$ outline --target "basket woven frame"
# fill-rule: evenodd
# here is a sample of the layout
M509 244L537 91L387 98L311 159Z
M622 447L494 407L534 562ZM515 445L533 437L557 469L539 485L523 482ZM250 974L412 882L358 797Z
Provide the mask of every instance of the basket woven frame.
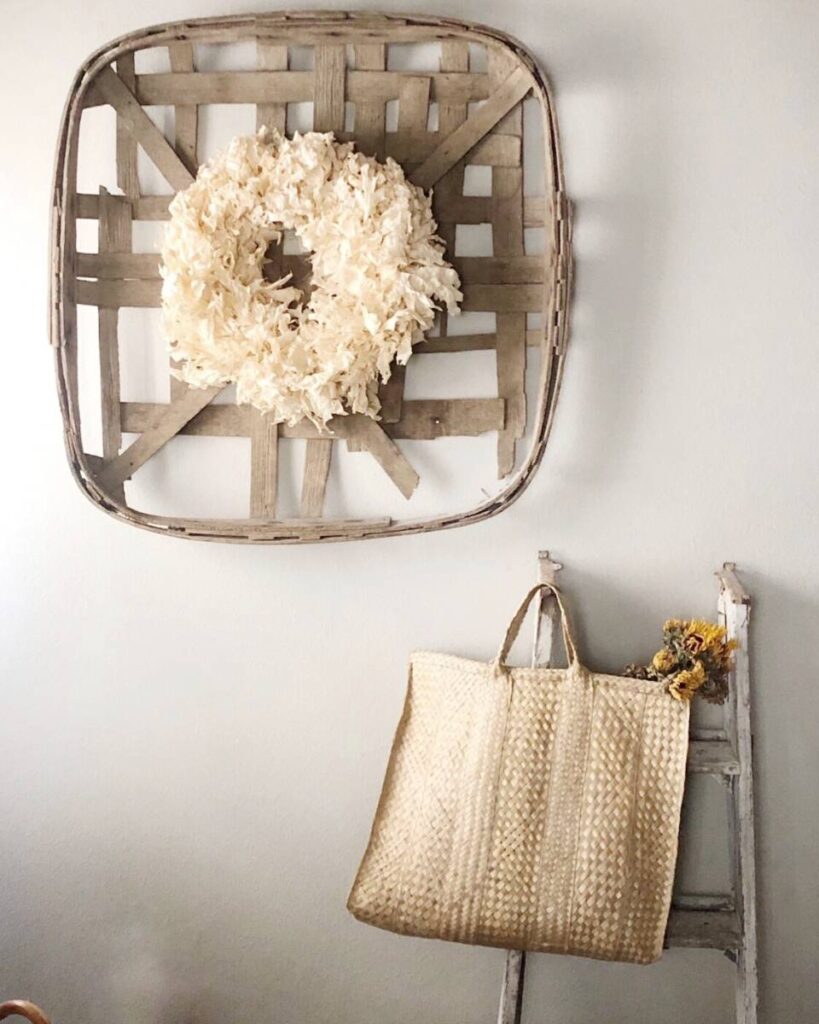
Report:
M478 521L500 512L524 490L541 459L551 427L564 362L571 269L569 204L565 198L556 119L548 86L530 56L513 40L496 31L448 19L341 13L304 14L279 13L166 24L123 37L95 53L78 72L67 100L58 147L53 200L50 318L66 444L72 473L86 495L108 513L146 529L189 538L270 543L334 540L429 531ZM439 335L424 342L421 352L496 351L498 397L480 399L404 400L401 368L381 387L382 415L379 423L362 416L335 417L324 437L309 423L277 427L251 407L210 403L221 389L194 390L172 380L168 404L122 402L119 381L118 317L121 307L160 305L158 257L131 251L134 220L164 220L170 196L141 195L135 154L139 145L176 191L187 186L196 174L199 109L209 103L256 103L258 124L285 129L288 102L313 101L314 128L352 139L363 152L398 158L415 184L434 189L434 211L450 254L457 224L491 223L494 255L453 260L464 281L465 310L495 312L495 334L448 335L446 315L440 316ZM349 450L367 452L407 498L419 479L400 447L401 439L430 440L443 436L472 436L497 431L498 476L510 482L501 493L470 511L429 519L323 519L324 498L334 443L345 440ZM141 466L178 433L250 438L251 472L248 518L205 520L154 515L129 507L125 483ZM78 143L83 109L103 104L113 106L117 117L117 181L121 194L77 192ZM102 455L83 450L79 406L77 306L98 307ZM522 184L522 101L533 94L543 115L547 195L524 198ZM307 440L299 518L276 518L278 448L291 437ZM195 43L235 43L255 39L258 71L196 72ZM389 46L415 41L441 44L440 72L389 71ZM540 381L531 448L516 473L516 451L527 425L525 375L527 345L540 351ZM463 195L464 167L472 162L492 167L492 196ZM167 47L171 73L137 74L134 52L151 47ZM175 108L175 136L169 141L142 109L152 104ZM77 219L98 221L98 254L77 252ZM545 256L526 256L523 245L524 227L545 227ZM315 48L313 71L289 71L289 49L294 46ZM305 259L272 253L271 273L289 271L303 281ZM487 50L487 70L470 70L470 44ZM397 131L387 132L385 110L391 98L400 104ZM355 130L345 133L345 103L355 106ZM438 104L438 130L427 129L430 103ZM541 313L543 327L527 331L527 313ZM138 436L123 448L123 434Z

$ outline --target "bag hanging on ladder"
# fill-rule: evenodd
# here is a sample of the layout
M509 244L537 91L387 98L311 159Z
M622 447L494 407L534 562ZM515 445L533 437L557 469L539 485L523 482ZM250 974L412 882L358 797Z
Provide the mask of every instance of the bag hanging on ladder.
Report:
M411 655L407 694L369 841L347 907L361 921L398 933L513 949L571 954L647 964L661 955L674 875L688 741L689 704L674 700L661 683L589 672L579 661L561 593L547 583L532 588L513 618L495 661L488 663L428 651ZM507 656L533 598L542 589L553 593L560 608L568 665L565 669L507 667Z

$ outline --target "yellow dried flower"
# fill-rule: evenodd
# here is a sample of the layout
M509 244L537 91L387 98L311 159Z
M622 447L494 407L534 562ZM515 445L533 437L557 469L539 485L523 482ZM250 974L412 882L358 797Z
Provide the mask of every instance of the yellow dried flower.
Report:
M690 701L694 693L704 684L706 677L705 669L701 661L695 661L691 669L678 672L672 679L668 687L670 695L679 701Z
M675 666L676 660L672 652L668 648L663 648L655 654L652 663L653 668L661 674L668 674Z
M720 650L714 653L723 669L727 670L732 667L733 661L733 652L739 647L738 640L733 639L725 641Z
M716 624L700 619L693 619L686 624L684 644L686 650L694 654L704 651L709 651L718 655L726 641L726 632L724 628Z
M712 703L722 703L728 695L729 674L733 664L733 653L738 647L736 640L729 640L725 627L703 619L675 619L667 619L663 625L664 647L656 653L648 666L630 666L626 674L633 677L657 680L665 680L668 692L678 700L689 701L694 693Z

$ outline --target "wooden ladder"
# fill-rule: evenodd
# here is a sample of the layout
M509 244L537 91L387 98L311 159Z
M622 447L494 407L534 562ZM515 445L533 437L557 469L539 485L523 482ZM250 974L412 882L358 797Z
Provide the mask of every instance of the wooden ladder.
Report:
M734 563L726 563L716 574L719 580L718 617L730 637L738 642L722 728L691 729L687 772L714 775L727 787L733 885L728 893L711 895L678 893L674 897L666 935L667 947L708 948L723 951L736 965L736 1024L757 1024L758 991L751 713L750 708L749 638L750 598L738 580ZM522 1017L526 954L520 951L507 952L497 1024L521 1024ZM554 598L541 595L536 611L532 665L551 665L557 621ZM562 567L544 551L539 554L539 581L554 584Z

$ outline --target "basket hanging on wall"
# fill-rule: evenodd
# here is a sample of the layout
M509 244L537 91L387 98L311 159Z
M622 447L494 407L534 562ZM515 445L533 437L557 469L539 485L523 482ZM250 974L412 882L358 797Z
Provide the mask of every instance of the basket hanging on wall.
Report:
M302 542L421 532L478 521L505 509L528 484L542 456L555 408L564 358L571 268L569 206L564 194L557 125L547 84L529 54L500 32L448 19L361 14L304 13L202 19L159 26L123 37L95 53L80 70L70 92L60 134L53 205L51 323L67 449L73 474L87 496L107 512L135 525L176 536L250 542ZM146 322L140 328L137 354L123 349L126 314L160 307L159 249L138 245L139 232L166 222L172 193L190 185L202 160L206 118L226 106L237 113L255 105L255 124L291 134L298 116L312 118L304 127L353 141L360 153L399 161L411 182L433 191L433 211L450 260L462 279L464 323L442 313L409 362L380 386L381 417L335 416L323 433L311 421L278 425L249 405L237 405L226 388L190 388L163 372L164 393L145 399L130 392L123 364L167 358L164 338ZM224 473L184 471L185 442L236 443L242 450L233 461L246 467L240 514L216 515L151 507L149 498L188 478L202 499ZM493 459L484 476L457 489L454 480L471 455L438 439L459 440ZM310 261L284 247L271 248L269 273L292 272L294 282L306 283ZM99 149L110 146L110 175L90 184L80 158L87 140ZM493 354L492 394L464 395L464 382ZM492 251L464 256L461 242L481 230ZM538 194L526 186L524 171L541 178ZM472 329L470 315L492 319ZM489 187L474 188L478 168ZM530 135L542 141L532 153ZM160 177L162 188L143 183Z

